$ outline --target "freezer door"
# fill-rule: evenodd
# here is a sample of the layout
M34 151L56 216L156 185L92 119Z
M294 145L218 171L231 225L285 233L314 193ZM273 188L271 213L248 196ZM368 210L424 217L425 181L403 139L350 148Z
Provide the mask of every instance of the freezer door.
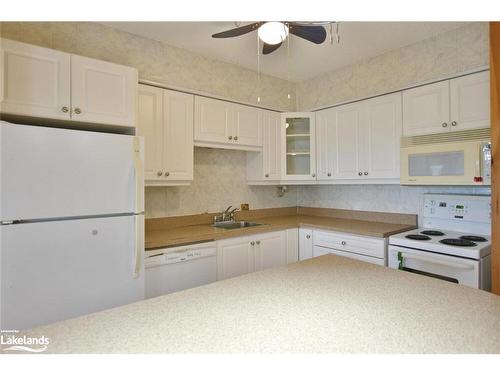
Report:
M135 193L141 186L137 181L141 174L142 162L138 148L140 144L135 137L131 136L72 130L11 124L0 121L0 220L3 221L92 216L111 214L142 212L141 195Z
M142 222L144 218L140 215L21 224L0 226L1 252L0 297L0 329L25 329L87 314L144 299L144 266L142 260L139 264L137 277L133 277L136 270L136 251L143 253L143 245L136 249L136 236L142 237L140 233L136 233L136 228L143 228Z

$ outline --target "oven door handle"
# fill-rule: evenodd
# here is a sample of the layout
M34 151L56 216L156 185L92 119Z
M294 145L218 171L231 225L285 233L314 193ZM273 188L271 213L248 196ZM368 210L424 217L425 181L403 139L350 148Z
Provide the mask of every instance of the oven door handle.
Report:
M427 258L426 257L402 252L398 252L398 258L400 262L400 270L402 267L402 260L405 258L409 259L413 259L442 265L455 268L462 269L470 269L475 267L471 264L464 264L453 262L448 262L444 260Z

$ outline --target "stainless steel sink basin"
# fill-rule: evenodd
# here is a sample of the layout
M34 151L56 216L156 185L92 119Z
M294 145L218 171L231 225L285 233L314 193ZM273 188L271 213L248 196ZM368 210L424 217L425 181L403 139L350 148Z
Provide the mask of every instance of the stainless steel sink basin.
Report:
M234 222L223 222L215 223L211 226L225 229L235 229L242 228L259 226L264 224L254 222L244 221L238 221Z

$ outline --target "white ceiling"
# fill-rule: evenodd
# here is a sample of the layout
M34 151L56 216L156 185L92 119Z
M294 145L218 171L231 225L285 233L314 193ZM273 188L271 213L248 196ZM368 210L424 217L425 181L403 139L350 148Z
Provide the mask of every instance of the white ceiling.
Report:
M465 25L465 22L345 22L339 24L340 36L340 44L329 45L328 39L321 45L314 44L292 35L290 41L290 68L287 72L287 51L284 45L272 54L261 57L261 71L266 74L294 81L300 81L311 78L325 72L337 69L365 58L375 56L386 51L401 47ZM208 57L236 64L257 71L257 33L253 32L239 37L224 39L211 38L212 34L236 27L233 22L105 22L108 26L189 50Z

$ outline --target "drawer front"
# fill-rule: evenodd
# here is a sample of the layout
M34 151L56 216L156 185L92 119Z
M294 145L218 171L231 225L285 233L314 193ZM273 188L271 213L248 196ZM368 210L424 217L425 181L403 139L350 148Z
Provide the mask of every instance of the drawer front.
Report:
M358 254L329 248L326 248L318 246L314 246L313 251L313 255L314 257L323 255L328 254L333 254L349 258L366 262L383 266L385 265L384 259L377 258Z
M383 238L378 238L352 235L339 232L324 231L320 230L315 230L313 236L314 245L338 250L348 252L384 259L385 258L386 240Z

